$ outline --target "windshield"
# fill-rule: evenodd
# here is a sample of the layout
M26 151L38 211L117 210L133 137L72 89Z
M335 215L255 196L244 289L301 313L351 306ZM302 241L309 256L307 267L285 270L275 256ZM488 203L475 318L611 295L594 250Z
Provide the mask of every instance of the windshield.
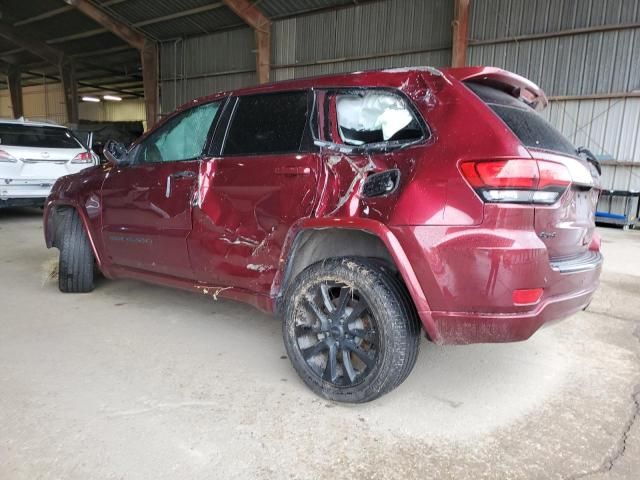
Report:
M577 153L574 145L549 123L525 103L502 91L488 86L474 83L465 84L493 110L526 147L537 148L575 156Z
M37 126L10 124L0 124L0 145L25 147L75 149L83 148L80 144L67 129L58 127Z

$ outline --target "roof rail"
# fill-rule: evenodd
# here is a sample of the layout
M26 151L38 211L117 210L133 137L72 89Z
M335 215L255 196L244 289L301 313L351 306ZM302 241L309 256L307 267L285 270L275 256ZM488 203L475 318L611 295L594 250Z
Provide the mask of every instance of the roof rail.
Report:
M63 126L58 123L52 120L48 119L33 119L21 117L26 124L26 122L37 123L41 123L53 125L58 126Z

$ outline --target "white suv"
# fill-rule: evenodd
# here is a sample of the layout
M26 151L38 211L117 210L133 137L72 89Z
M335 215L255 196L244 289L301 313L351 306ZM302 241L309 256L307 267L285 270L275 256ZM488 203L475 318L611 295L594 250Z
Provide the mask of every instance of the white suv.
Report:
M0 119L0 208L14 206L43 206L53 184L59 177L78 172L83 169L100 163L98 157L80 142L68 128L52 123L31 121L20 118L16 120Z

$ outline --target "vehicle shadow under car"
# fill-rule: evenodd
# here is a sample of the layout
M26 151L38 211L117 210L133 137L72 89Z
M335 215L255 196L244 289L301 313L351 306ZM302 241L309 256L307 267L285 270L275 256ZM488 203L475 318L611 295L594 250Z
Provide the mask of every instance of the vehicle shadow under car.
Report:
M3 208L0 208L0 223L9 221L13 221L22 220L26 218L38 217L42 217L44 211L40 208L28 207L7 207Z

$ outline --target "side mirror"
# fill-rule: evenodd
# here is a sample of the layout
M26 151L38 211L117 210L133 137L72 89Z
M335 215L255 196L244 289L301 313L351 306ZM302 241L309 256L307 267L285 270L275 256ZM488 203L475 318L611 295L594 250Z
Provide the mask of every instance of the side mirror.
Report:
M109 163L116 165L126 163L128 155L126 147L121 143L114 140L108 140L103 148L103 154Z

